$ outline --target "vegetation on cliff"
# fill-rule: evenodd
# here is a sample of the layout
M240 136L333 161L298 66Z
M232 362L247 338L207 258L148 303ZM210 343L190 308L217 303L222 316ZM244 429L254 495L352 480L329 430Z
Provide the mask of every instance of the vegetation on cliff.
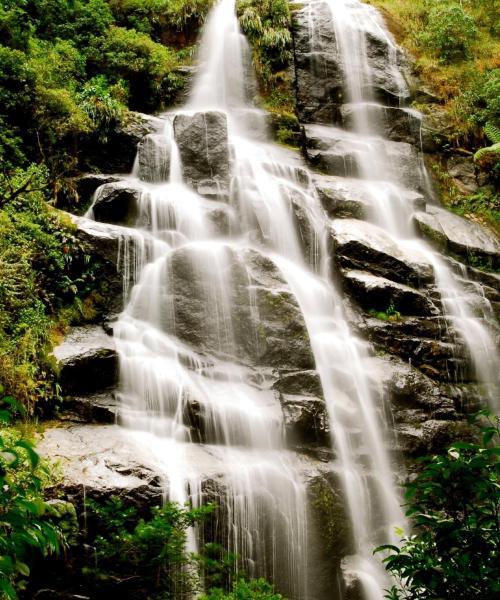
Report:
M415 59L415 72L431 95L419 93L414 105L426 115L428 124L438 132L442 139L442 153L473 157L480 148L488 147L490 152L476 156L475 165L483 185L476 193L468 194L459 190L440 160L433 159L431 166L443 200L452 208L463 215L481 217L498 229L500 218L500 203L498 192L500 181L500 151L491 144L496 142L495 132L500 128L500 27L498 17L500 6L499 0L462 1L442 0L437 3L431 0L368 0L381 10L398 43L402 44Z
M422 469L415 479L406 484L407 515L413 522L413 534L402 539L402 547L382 546L377 551L390 551L384 560L387 569L398 583L385 596L390 600L427 600L448 598L456 600L482 600L495 597L500 591L500 585L497 578L500 538L498 478L500 474L499 419L490 418L490 422L482 428L482 438L480 443L457 442L452 444L446 453L422 459Z
M92 292L93 275L83 248L75 238L71 224L51 207L83 161L89 169L82 147L97 146L105 141L109 132L125 117L128 109L154 111L173 102L176 93L183 86L183 76L179 69L191 60L194 40L213 0L14 0L5 0L0 7L0 381L26 406L57 395L48 354L62 307L71 307L82 314L87 296Z

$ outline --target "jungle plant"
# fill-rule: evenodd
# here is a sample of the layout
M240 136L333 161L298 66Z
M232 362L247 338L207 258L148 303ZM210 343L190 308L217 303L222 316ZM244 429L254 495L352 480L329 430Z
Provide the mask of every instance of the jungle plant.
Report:
M425 31L420 34L418 38L421 44L433 50L445 62L452 62L466 58L469 54L472 42L476 36L477 31L474 19L458 4L440 4L430 11Z
M23 406L11 397L3 395L3 386L0 385L0 450L0 598L16 599L18 591L25 589L30 572L30 565L37 557L58 553L64 543L61 532L46 517L48 506L43 497L43 482L48 476L47 467L41 463L40 459L32 444L13 428L9 426L14 415L24 413Z
M389 552L384 561L388 572L395 577L397 584L387 591L386 599L395 600L435 600L447 598L458 600L485 600L499 596L500 586L497 575L500 546L500 499L498 478L500 474L499 418L492 417L484 410L481 416L487 416L488 422L482 429L482 438L480 443L454 442L446 453L423 459L423 469L414 480L406 485L407 515L413 522L414 534L403 538L401 547L387 545L377 548L374 552Z

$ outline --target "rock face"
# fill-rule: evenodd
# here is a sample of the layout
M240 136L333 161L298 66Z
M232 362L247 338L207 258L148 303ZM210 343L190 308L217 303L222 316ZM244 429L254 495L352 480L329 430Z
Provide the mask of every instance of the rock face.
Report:
M464 258L470 262L477 260L497 269L500 264L500 243L494 235L476 223L467 220L436 206L428 205L426 212L418 212L414 217L419 230L424 236L441 249Z
M418 286L423 282L432 281L433 277L432 267L425 257L410 251L396 243L383 229L366 222L350 219L339 219L332 222L332 233L336 260L341 267L358 269L362 270L366 269L375 274L400 283Z
M181 159L184 178L195 188L207 180L212 180L218 183L221 187L226 188L228 184L229 170L229 150L227 132L227 119L224 113L216 112L202 112L191 115L177 114L174 120L174 133Z
M237 351L247 356L252 363L299 369L311 368L314 364L304 321L297 303L273 263L255 251L246 250L237 255L230 247L221 247L218 253L207 257L206 265L203 269L203 275L213 281L219 279L221 287L216 293L221 295L207 303L207 290L199 271L199 255L192 254L193 250L180 248L172 253L168 265L173 293L173 309L175 313L175 334L191 346L209 353L227 352L231 354ZM228 312L222 318L226 319L227 339L221 341L218 331L217 323L211 310L213 304L223 302L225 292L229 292L227 307ZM197 252L207 252L202 246Z
M113 338L107 335L100 326L84 326L74 328L65 338L64 342L55 348L53 352L59 366L59 381L64 394L92 393L111 387L116 384L118 375L118 357L116 352Z
M428 315L438 312L425 295L408 286L388 280L382 277L375 276L367 272L351 270L343 273L344 284L354 298L364 307L382 311L392 305L395 309L403 314L416 315Z
M123 430L116 426L105 426L80 425L75 426L55 428L47 430L38 445L38 449L42 456L48 456L59 463L63 473L64 490L68 498L80 506L83 501L84 488L89 497L99 500L105 500L112 496L117 496L129 504L145 507L161 503L162 493L162 484L158 468L148 457L143 455L139 445L133 443Z
M365 106L361 106L358 104L343 104L340 109L341 120L343 125L348 129L352 129L355 125L361 111L369 116L367 117L374 128L374 132L389 140L397 142L403 142L416 145L420 142L420 137L421 119L419 113L410 109L372 104Z
M312 122L335 123L338 118L338 106L342 103L343 93L343 77L337 58L336 44L331 25L331 15L326 3L318 4L318 9L312 13L306 8L294 11L294 19L297 25L294 32L295 54L295 66L297 82L297 104L300 120L304 122ZM310 34L311 19L314 19L314 26L321 31L321 35L312 42Z
M104 173L122 173L127 174L132 171L137 150L137 146L144 136L162 131L165 125L164 120L153 116L135 112L128 112L126 118L109 136L106 144L94 145L83 150L89 164L100 169Z
M389 169L389 174L394 180L411 189L421 191L426 189L426 181L422 161L417 148L409 143L390 141L375 137L363 138L356 134L341 129L316 125L304 125L305 147L305 153L310 163L320 171L326 174L347 177L358 177L362 175L362 165L368 162L373 165L380 164Z
M133 182L122 181L117 182L108 183L99 188L96 193L93 206L93 213L95 220L105 223L129 226L133 226L137 220L140 196L144 191L138 186L134 186Z
M143 181L151 183L158 183L165 182L169 179L171 152L171 147L168 139L165 135L151 134L147 134L139 143L137 149L138 175Z
M374 211L371 198L374 193L387 190L389 194L393 192L411 206L416 211L425 210L426 203L424 195L383 182L368 182L358 179L315 174L314 183L322 205L329 216L333 218L344 218L367 219Z
M300 120L305 123L313 122L320 123L338 123L342 120L340 108L345 101L344 83L332 21L332 15L327 3L316 3L312 4L308 3L293 12L294 26L295 63L297 94L297 106ZM371 34L366 36L367 59L372 70L372 82L371 91L374 96L389 105L398 106L402 91L389 65L388 54L397 50L389 47L386 40ZM314 36L310 36L312 31L316 32Z

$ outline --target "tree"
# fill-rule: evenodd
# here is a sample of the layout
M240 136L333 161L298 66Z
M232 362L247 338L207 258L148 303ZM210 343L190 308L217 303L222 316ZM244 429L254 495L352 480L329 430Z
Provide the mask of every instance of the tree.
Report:
M500 591L498 576L500 531L499 522L500 501L498 476L500 471L499 420L489 417L489 425L482 428L482 443L455 442L445 454L424 459L424 468L414 481L406 485L407 514L414 523L414 534L403 538L401 548L389 545L379 547L374 552L389 551L384 561L387 569L399 582L385 596L391 600L492 600Z

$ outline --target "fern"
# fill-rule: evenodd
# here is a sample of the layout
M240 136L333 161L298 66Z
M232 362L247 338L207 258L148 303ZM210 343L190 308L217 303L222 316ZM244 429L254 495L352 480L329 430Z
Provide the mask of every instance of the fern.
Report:
M494 145L500 144L500 127L490 122L489 122L485 124L484 130L489 139L493 142Z
M481 165L485 165L491 163L495 163L500 161L500 143L496 143L491 146L482 148L477 151L474 156L474 162L475 162Z

